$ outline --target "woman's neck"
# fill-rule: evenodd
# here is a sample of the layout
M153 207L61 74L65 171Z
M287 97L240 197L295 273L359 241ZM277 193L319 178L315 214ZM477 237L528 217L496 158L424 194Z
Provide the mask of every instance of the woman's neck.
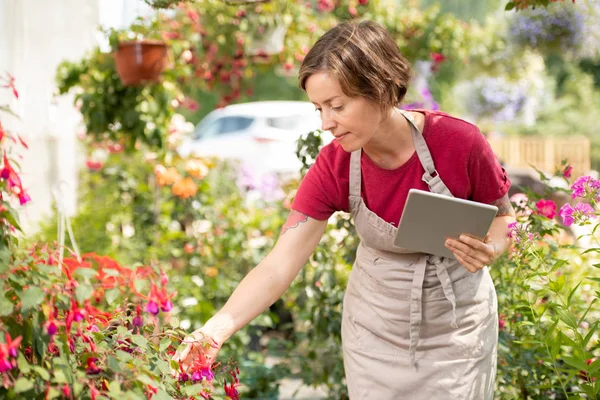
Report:
M371 140L363 147L363 151L379 166L385 169L395 169L404 164L413 154L415 150L412 135L410 124L398 109L394 108L386 119L381 122L377 130Z

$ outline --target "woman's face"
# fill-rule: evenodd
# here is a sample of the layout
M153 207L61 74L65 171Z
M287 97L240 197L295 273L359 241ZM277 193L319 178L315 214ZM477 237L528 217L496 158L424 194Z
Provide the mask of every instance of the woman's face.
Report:
M346 152L351 152L359 149L369 142L378 129L382 119L381 109L373 102L363 97L349 97L344 94L338 80L325 72L320 72L310 76L306 81L305 87L309 98L319 112L322 122L322 129L330 131L338 142Z

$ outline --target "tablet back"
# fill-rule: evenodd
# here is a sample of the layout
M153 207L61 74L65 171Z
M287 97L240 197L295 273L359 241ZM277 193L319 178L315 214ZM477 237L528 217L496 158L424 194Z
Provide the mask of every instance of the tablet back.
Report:
M498 209L494 206L437 194L412 188L409 193L399 225L395 241L396 246L414 251L455 258L452 252L445 247L444 243L447 237L457 238L462 234L468 234L481 239L485 238Z

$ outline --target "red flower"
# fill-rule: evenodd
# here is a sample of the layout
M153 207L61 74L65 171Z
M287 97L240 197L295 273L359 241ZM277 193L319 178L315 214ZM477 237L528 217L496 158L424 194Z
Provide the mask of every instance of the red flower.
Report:
M98 360L97 359L93 357L91 357L87 359L87 364L86 373L93 375L100 374L101 370L94 362Z
M572 165L568 165L563 172L563 176L566 178L570 178L572 173L573 168Z
M103 163L100 161L88 160L86 161L86 165L90 171L97 171L103 168Z
M361 5L367 5L369 0L360 0L357 2Z
M556 204L551 200L540 199L536 204L536 206L538 214L542 215L547 218L552 219L556 216Z

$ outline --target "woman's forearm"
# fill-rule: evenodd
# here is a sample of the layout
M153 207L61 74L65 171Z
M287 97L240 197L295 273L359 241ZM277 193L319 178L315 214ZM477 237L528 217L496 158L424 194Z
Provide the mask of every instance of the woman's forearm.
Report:
M284 293L289 286L293 277L290 279L283 274L277 272L277 269L270 266L267 258L260 263L257 267L250 271L237 287L223 308L206 323L205 327L211 330L217 340L224 341L267 309Z
M512 215L497 216L492 223L488 234L489 236L489 242L491 242L494 248L494 258L498 257L508 250L512 245L512 240L509 236L509 230L508 225L516 220Z

